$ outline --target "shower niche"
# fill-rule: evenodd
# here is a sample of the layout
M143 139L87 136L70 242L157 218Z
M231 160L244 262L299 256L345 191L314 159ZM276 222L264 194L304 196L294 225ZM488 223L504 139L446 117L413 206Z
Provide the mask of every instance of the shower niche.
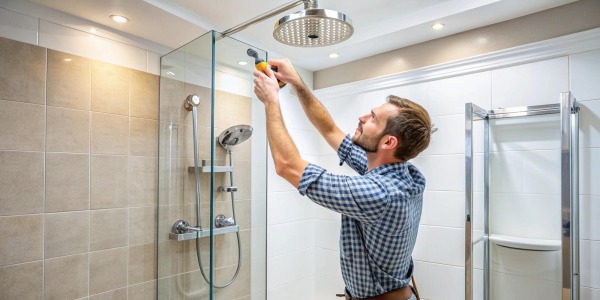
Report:
M253 97L252 84L254 65L246 53L250 47L266 60L266 52L216 32L211 31L161 58L160 97L158 232L158 272L157 299L266 299L266 194L267 145L264 127L264 109L259 101Z

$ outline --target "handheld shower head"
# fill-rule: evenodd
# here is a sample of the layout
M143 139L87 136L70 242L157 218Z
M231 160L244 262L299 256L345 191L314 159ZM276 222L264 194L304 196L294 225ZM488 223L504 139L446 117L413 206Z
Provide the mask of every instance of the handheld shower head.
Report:
M229 128L224 131L219 135L218 140L222 147L230 151L232 147L241 143L245 141L252 136L253 129L250 125L237 125Z

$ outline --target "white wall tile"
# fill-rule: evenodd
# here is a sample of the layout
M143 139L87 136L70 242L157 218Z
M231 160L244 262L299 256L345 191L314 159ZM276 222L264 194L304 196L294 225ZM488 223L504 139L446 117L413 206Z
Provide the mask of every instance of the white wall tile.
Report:
M522 175L523 156L522 152L514 151L512 152L494 152L489 154L490 182L490 191L493 193L518 193L522 191L522 186L523 182Z
M548 60L505 68L492 71L492 108L496 108L501 107L506 108L520 106L526 106L546 104L554 104L559 102L559 94L569 90L568 77L568 57L561 57L554 59Z
M321 248L315 248L315 272L318 278L332 282L341 283L342 292L344 287L343 280L341 272L340 259L339 251L334 251Z
M335 251L339 251L339 237L340 235L341 221L315 220L315 225L313 233L315 237L315 247L318 247Z
M580 150L579 162L579 168L580 194L585 194L600 195L600 184L598 184L600 181L600 168L597 166L600 166L600 148L585 148Z
M336 294L344 293L344 288L345 286L343 282L333 281L328 280L323 278L319 276L316 276L315 295L314 300L328 300L343 299L341 298L336 298Z
M274 257L288 254L293 252L304 251L313 248L315 244L314 229L314 221L310 220L280 224L268 226L267 231L268 240L267 251L268 257Z
M45 47L94 59L142 71L147 71L147 55L145 50L76 30L52 23L41 20L39 32L39 45Z
M586 239L600 241L600 200L600 196L594 195L580 195L580 239Z
M314 215L315 204L307 197L303 196L297 191L290 191L292 192L271 193L267 208L268 219L267 224L272 225L312 219Z
M464 114L455 114L453 115L447 115L432 117L432 122L438 129L431 137L430 144L426 150L422 152L423 155L432 154L454 154L465 153L465 123Z
M490 206L490 228L492 234L505 235L519 237L539 239L560 239L561 217L560 195L524 194L498 193L491 195Z
M483 240L479 240L483 237L483 230L474 230L473 233L472 242L474 243L472 253L473 268L476 269L483 270L484 268L484 245Z
M295 300L299 300L314 299L315 287L315 279L314 275L312 276L307 276L298 280L277 286L276 287L268 285L267 298L265 299L278 299Z
M422 297L432 300L464 300L465 296L464 292L465 288L464 268L437 264L428 264L427 277L428 282L426 288L421 288L422 292L421 293Z
M419 104L429 111L427 97L427 83L416 84L410 85L391 88L384 91L388 95L393 95L410 100Z
M267 226L267 208L268 210L267 201L267 194L265 193L261 194L257 194L253 193L251 199L250 207L251 211L251 228L258 228Z
M315 273L314 258L314 248L306 250L287 254L275 257L271 257L267 258L267 285L269 290L277 289L283 285L297 281L310 276L314 277ZM314 286L314 282L312 282L310 286ZM272 298L275 299L282 299L280 298Z
M428 250L428 232L429 226L424 225L420 225L419 228L416 243L412 253L412 257L414 260L425 261L429 261Z
M300 103L297 97L292 93L292 89L285 89L280 91L280 104L283 118L286 126L288 130L292 129L307 130L314 130L314 128L306 116Z
M475 192L473 195L472 219L472 221L474 230L484 230L485 225L484 220L485 222L484 215L484 209L485 201L483 192ZM463 212L463 223L465 220L465 212Z
M600 85L597 84L600 82L600 50L591 51L575 54L570 56L570 61L571 67L570 71L571 75L571 89L575 98L579 101L594 99L600 99Z
M389 92L385 90L380 90L376 91L369 92L358 94L358 115L355 117L361 116L367 114L374 108L379 106L385 102L386 98L389 94Z
M460 114L464 115L465 109L465 103L471 102L485 109L490 109L491 101L491 72L483 72L455 77L434 81L428 83L428 108L430 115L435 116L454 114Z
M579 118L579 126L580 130L579 133L580 147L600 147L600 100L591 101L579 102L578 105L580 107Z
M311 201L312 205L312 207L314 210L314 218L317 219L332 221L338 221L338 223L341 219L341 214L332 210L329 209L316 204L315 203Z
M551 151L528 151L522 152L522 177L523 179L522 192L530 194L553 194L557 195L560 194L561 175L561 154L559 149Z
M323 102L324 105L329 112L333 118L338 127L345 133L353 135L357 127L358 121L358 117L365 113L358 110L358 96L352 95L350 96L342 97L329 100Z
M585 287L581 287L580 292L580 300L595 300L600 299L600 289L594 289Z
M160 60L161 56L160 54L149 51L147 51L147 72L152 74L159 75L160 75Z
M464 228L465 202L465 192L439 191L429 191L427 200L428 204L425 213L428 221L427 225L438 226L461 228Z
M38 44L37 36L38 20L35 18L2 8L0 8L0 37L11 39L34 45Z
M554 115L531 116L526 118L519 118L499 119L490 121L490 137L491 151L509 151L532 150L555 149L560 149L561 128L560 125L560 116L556 114Z
M277 175L275 169L274 164L270 163L268 165L268 173L269 175L267 180L267 184L269 195L269 201L273 201L277 199L277 195L270 194L276 192L286 192L297 191L297 189L287 181L281 177Z
M430 155L419 157L414 161L418 162L418 167L425 177L427 181L427 190L432 191L465 191L465 172L463 171L465 167L464 155Z
M465 253L465 249L464 245L465 237L464 229L458 228L436 227L428 227L427 237L428 259L431 262L449 265L460 266L464 266Z
M600 289L600 241L581 240L580 245L580 282L582 286L591 287L591 288Z
M492 272L491 275L490 284L492 287L490 293L491 299L533 299L556 300L561 300L561 286L560 282L543 280L521 276Z

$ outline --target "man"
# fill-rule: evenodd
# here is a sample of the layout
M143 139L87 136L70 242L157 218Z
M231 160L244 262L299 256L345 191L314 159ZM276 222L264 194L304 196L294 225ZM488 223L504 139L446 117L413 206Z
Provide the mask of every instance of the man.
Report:
M277 174L285 179L314 202L342 214L342 225L340 239L340 259L343 278L346 286L345 299L400 300L415 299L409 285L413 270L411 254L415 244L422 207L422 196L425 186L425 178L408 160L415 157L428 146L431 132L431 123L428 113L419 105L411 101L390 95L386 102L360 117L358 126L352 138L341 131L325 108L309 90L288 60L273 59L269 61L270 65L277 68L277 72L254 72L255 94L265 104L267 134ZM337 153L341 160L358 172L360 176L346 176L331 174L324 169L302 159L284 124L280 108L278 79L291 85L295 91L309 120Z

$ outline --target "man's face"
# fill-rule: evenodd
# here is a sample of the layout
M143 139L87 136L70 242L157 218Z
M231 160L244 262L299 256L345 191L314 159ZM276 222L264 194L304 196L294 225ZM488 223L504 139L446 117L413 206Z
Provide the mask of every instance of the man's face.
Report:
M388 118L398 113L396 107L389 103L385 103L373 109L372 109L370 113L359 117L359 121L358 126L352 139L353 143L359 146L367 152L377 152L381 139L385 134L383 132L386 126Z

